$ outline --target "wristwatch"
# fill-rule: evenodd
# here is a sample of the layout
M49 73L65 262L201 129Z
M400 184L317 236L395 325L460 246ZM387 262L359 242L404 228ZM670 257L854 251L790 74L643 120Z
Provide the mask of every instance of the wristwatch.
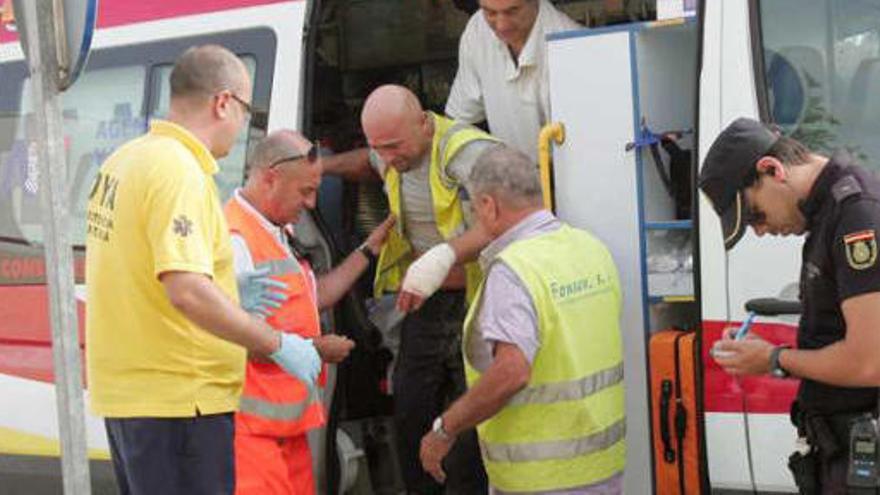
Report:
M433 423L431 431L439 436L443 440L448 442L452 440L452 435L448 434L444 428L444 424L443 420L442 415L436 418Z
M376 261L377 257L372 251L366 242L362 243L357 249L360 253L364 255L368 262L372 263Z
M770 356L770 372L772 376L779 378L787 378L791 374L781 367L779 357L782 351L791 348L787 345L779 345L772 350Z

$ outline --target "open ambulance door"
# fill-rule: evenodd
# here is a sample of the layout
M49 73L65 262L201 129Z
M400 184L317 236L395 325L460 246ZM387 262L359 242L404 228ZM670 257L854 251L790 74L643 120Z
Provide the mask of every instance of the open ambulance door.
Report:
M880 167L880 71L880 2L873 0L852 2L829 0L811 2L738 0L720 2L706 1L703 27L698 132L700 161L719 132L736 117L747 116L777 125L781 133L797 139L814 151L827 155L835 148L847 148L871 169ZM704 383L707 455L711 487L744 491L789 492L797 491L785 463L793 450L796 433L788 418L798 381L758 377L734 381L713 364L704 353ZM705 199L700 196L698 218L703 348L708 349L726 325L736 325L745 318L744 302L755 297L797 298L802 238L757 238L750 229L733 251L724 252L718 219ZM797 320L786 317L758 319L752 330L772 342L794 344Z
M696 75L696 23L690 18L668 23L638 23L548 35L552 121L564 124L566 141L554 149L553 172L556 211L561 219L595 234L609 247L619 270L624 299L621 326L623 335L626 396L627 436L626 493L652 493L651 417L647 349L651 333L666 328L694 328L696 314L691 249L693 223L671 179L690 172L690 159L672 166L666 152L660 149L659 134L674 134L678 148L691 149Z
M792 491L794 486L786 464L788 456L794 448L795 432L788 419L788 410L797 386L795 380L780 380L767 377L752 377L736 380L722 371L708 355L708 350L726 326L739 324L745 317L744 302L755 297L797 297L796 284L798 277L800 238L757 239L750 229L733 251L725 252L718 218L703 195L699 195L698 216L702 338L704 363L705 431L709 478L713 489L771 492ZM754 2L739 0L720 2L708 1L704 3L698 119L698 144L700 162L714 139L730 122L739 117L760 118L756 74L760 74L760 66L755 64L753 44ZM751 331L773 341L793 343L796 329L790 320L759 319Z

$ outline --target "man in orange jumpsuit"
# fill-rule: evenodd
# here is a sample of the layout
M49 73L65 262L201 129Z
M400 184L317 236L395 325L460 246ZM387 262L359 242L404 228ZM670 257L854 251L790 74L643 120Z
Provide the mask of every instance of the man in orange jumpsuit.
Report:
M373 257L378 254L393 220L389 218L372 232L366 242L329 273L317 280L308 262L292 247L293 229L303 209L314 208L322 170L315 146L297 132L282 130L270 134L255 147L249 160L250 174L244 187L236 191L225 207L235 254L235 266L243 307L279 330L293 332L312 343L325 363L337 363L345 359L354 345L350 339L336 335L321 336L319 311L336 303L364 271ZM235 427L236 494L315 494L311 455L307 438L308 431L323 425L325 420L321 398L326 373L322 372L314 389L286 374L273 362L251 355L248 360L245 383Z

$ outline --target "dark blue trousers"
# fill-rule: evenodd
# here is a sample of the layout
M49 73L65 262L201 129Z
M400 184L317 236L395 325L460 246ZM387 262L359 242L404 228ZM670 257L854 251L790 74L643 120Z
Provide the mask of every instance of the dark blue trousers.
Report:
M106 418L105 422L117 484L121 495L233 495L235 485L234 452L234 422L232 413L184 418Z

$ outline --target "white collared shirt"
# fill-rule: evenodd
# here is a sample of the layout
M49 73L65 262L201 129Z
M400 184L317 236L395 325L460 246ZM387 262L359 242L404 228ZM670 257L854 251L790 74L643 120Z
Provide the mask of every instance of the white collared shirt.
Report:
M233 200L237 202L247 211L251 212L263 227L283 246L290 257L294 257L293 253L290 249L283 228L273 224L258 210L255 208L242 196L240 188L233 191ZM240 234L232 233L231 238L234 254L234 265L236 274L253 271L255 266L245 240ZM286 228L290 229L289 234L292 235L292 228L289 224Z
M548 0L539 0L539 12L529 36L515 64L507 45L496 36L488 24L482 11L477 11L470 19L461 37L459 49L459 66L445 109L447 115L460 121L474 124L487 119L490 132L510 146L527 154L533 161L537 162L537 142L540 129L550 118L546 34L580 28L578 24L559 11Z
M314 289L313 294L314 300L317 301L317 280L314 272L295 256L288 242L287 236L293 237L293 226L289 224L283 227L279 227L271 222L245 198L241 196L240 188L234 191L232 200L237 202L247 211L251 212L263 226L284 248L287 254L299 263L303 273L307 273L311 281L311 285ZM234 268L236 275L254 271L255 265L246 241L239 233L231 233L230 238L234 255Z

